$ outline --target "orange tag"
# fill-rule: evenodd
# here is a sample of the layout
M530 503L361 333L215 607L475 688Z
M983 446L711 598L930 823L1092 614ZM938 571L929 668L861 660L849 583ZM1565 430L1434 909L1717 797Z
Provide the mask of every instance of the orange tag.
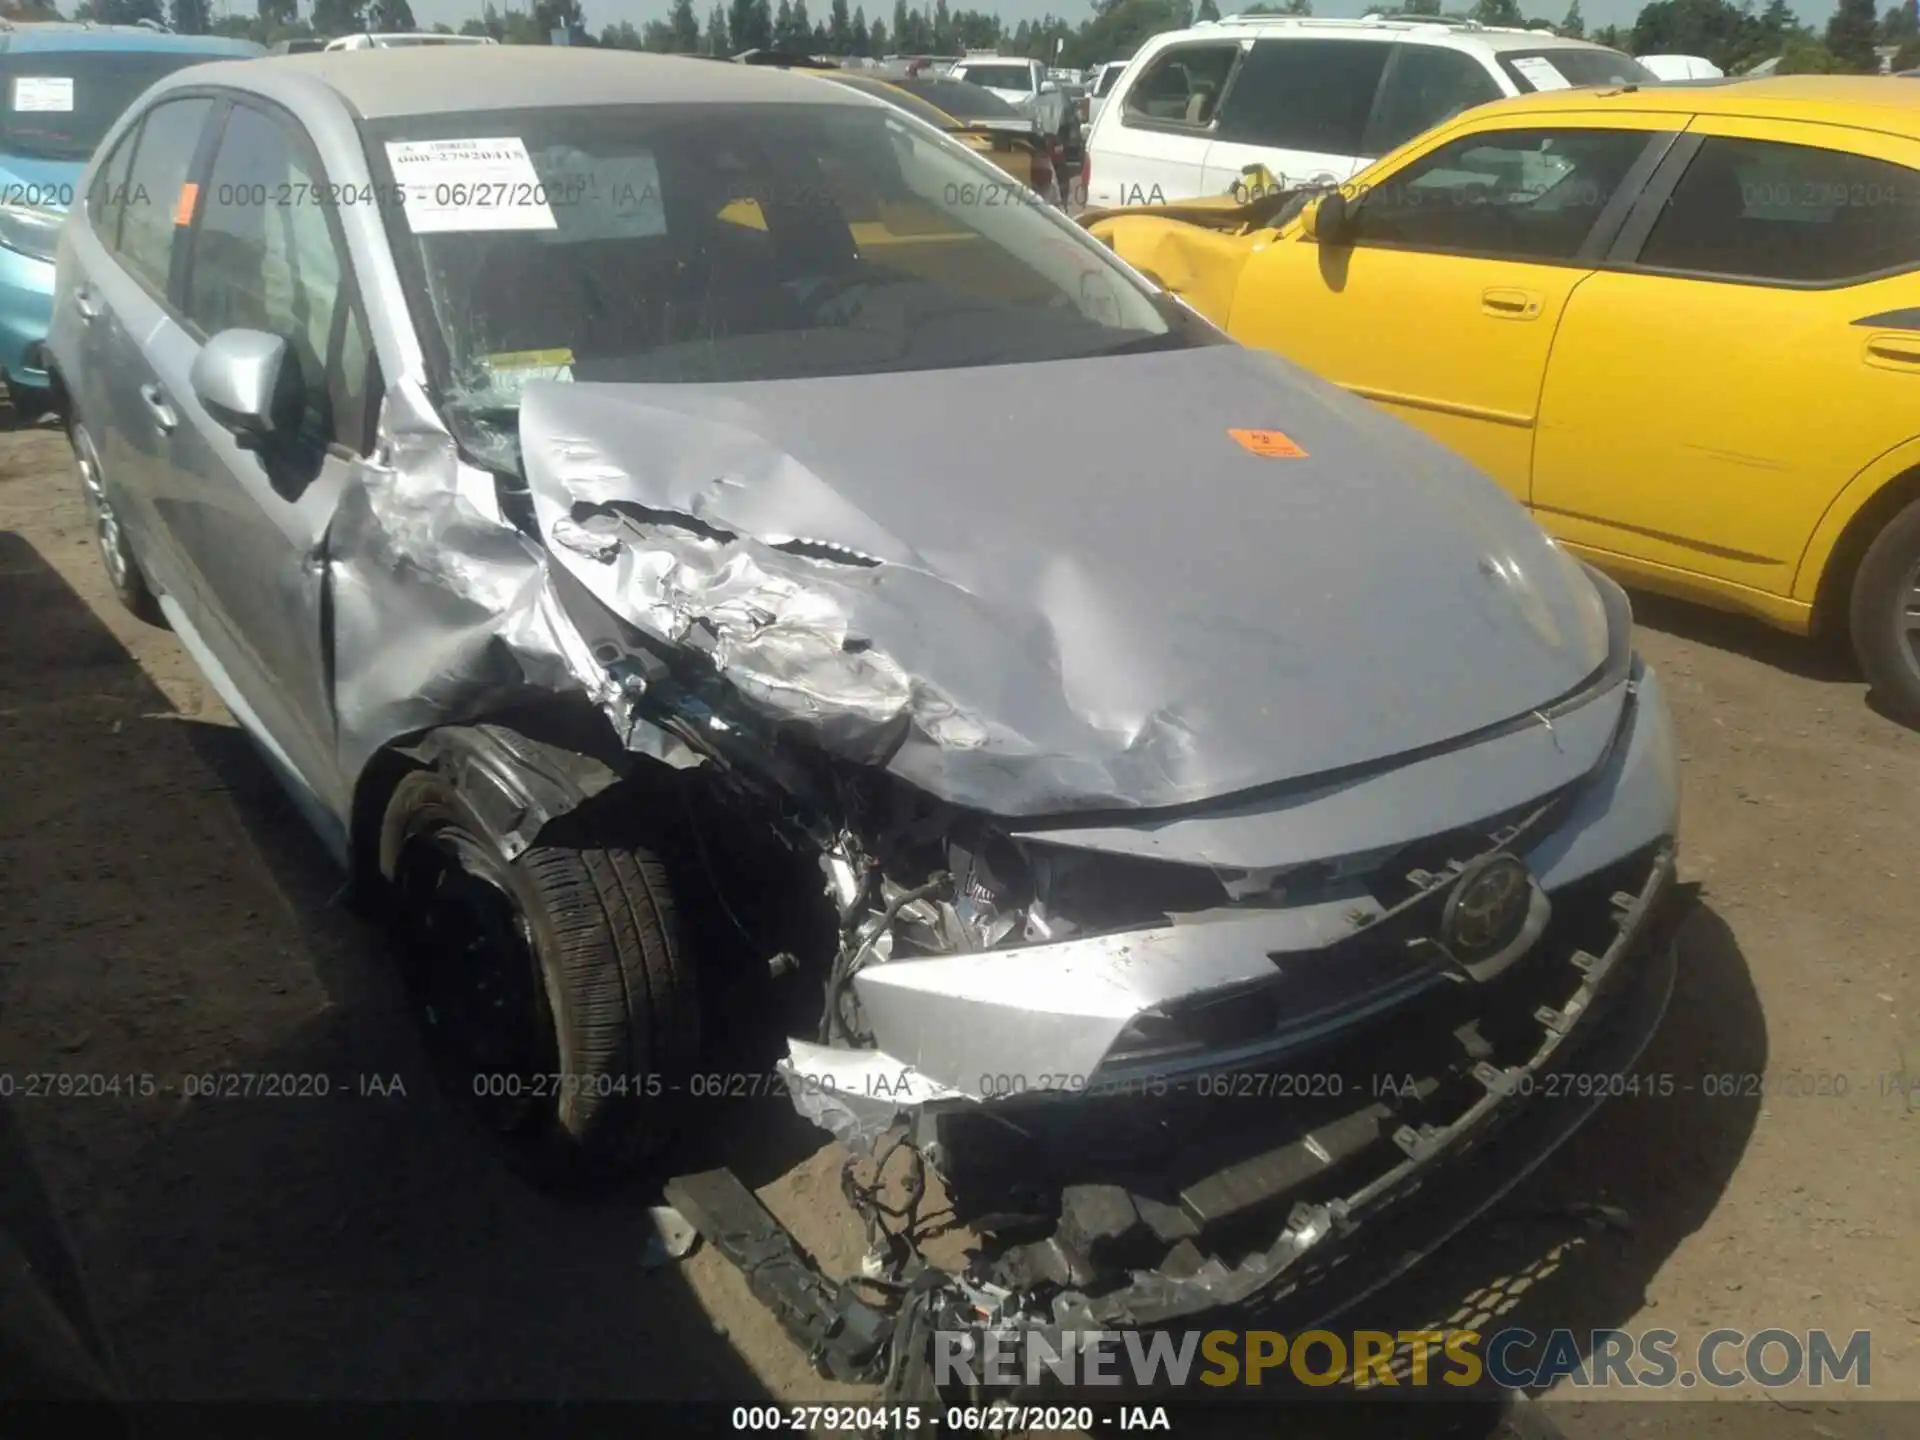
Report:
M198 189L197 183L190 182L183 184L174 216L174 225L185 226L191 224L197 199Z
M1230 428L1227 433L1250 453L1265 458L1307 458L1307 453L1284 433L1275 430Z

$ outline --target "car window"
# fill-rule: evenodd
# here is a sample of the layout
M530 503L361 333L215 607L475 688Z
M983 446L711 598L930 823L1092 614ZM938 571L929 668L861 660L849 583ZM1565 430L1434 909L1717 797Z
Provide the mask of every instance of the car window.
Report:
M183 49L149 50L72 49L0 52L0 86L5 92L5 106L0 111L0 153L42 160L84 161L132 103L154 82L182 68L230 56Z
M947 115L963 120L1021 119L1020 112L1005 100L978 84L956 79L920 77L895 82L899 88L933 106Z
M98 239L110 250L118 246L121 219L128 197L128 173L139 131L137 123L127 131L95 172L94 182L87 198L87 217Z
M1900 165L1840 151L1773 142L1708 137L1688 167L1642 249L1637 263L1649 267L1791 282L1837 281L1920 264L1920 173Z
M307 160L292 125L242 105L232 110L201 193L185 305L186 320L205 337L234 327L264 331L289 341L307 395L302 430L309 441L339 441L358 449L368 347L344 252L324 202L325 180Z
M1102 69L1093 87L1092 94L1095 98L1104 98L1110 93L1114 85L1125 69L1124 65L1112 65Z
M1478 59L1461 51L1426 45L1400 45L1387 74L1361 154L1384 155L1409 140L1472 107L1501 98L1501 88Z
M1460 138L1406 166L1366 193L1355 210L1355 243L1549 262L1574 259L1599 216L1651 138L1644 132L1582 129L1561 131L1527 130L1484 132Z
M983 65L970 65L952 72L956 77L985 88L1030 92L1035 88L1033 73L1028 67L1019 65L987 64Z
M629 105L396 117L366 124L370 155L408 198L385 218L436 384L474 447L511 444L510 413L529 378L665 383L730 382L1028 363L1216 342L1178 306L1137 283L1102 244L1032 198L1012 177L885 106L810 104L740 107Z
M1510 51L1501 53L1498 61L1522 93L1570 88L1578 86L1657 83L1658 77L1647 67L1621 53L1598 46L1567 46L1531 51Z
M213 103L207 98L187 98L158 104L145 115L127 177L118 248L121 264L158 294L167 292L178 216L183 200L192 203L184 188Z
M1237 42L1174 46L1154 58L1130 86L1123 102L1123 114L1129 118L1160 123L1181 123L1203 126L1210 124L1229 76L1241 55Z
M1364 132L1381 76L1393 47L1386 42L1303 39L1259 41L1253 46L1221 110L1219 137L1273 148L1343 156L1362 155Z

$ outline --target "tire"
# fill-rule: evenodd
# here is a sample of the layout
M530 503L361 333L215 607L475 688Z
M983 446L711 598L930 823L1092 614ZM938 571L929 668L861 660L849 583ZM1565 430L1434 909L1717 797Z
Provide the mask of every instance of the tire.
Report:
M68 432L74 455L78 478L94 531L96 546L110 585L123 607L143 622L163 629L169 626L133 554L127 535L114 513L101 480L97 454L83 426L76 420L70 424Z
M1849 627L1855 653L1875 695L1889 712L1907 724L1920 729L1920 501L1912 502L1896 515L1877 536L1863 557L1852 586L1849 610Z
M393 857L392 899L413 995L430 1051L455 1090L505 1145L509 1163L539 1184L557 1188L643 1169L670 1137L682 1081L700 1053L696 986L666 868L649 852L617 841L606 818L578 812L557 822L540 844L507 861L453 783L438 771L420 769L402 778L388 807L382 853Z

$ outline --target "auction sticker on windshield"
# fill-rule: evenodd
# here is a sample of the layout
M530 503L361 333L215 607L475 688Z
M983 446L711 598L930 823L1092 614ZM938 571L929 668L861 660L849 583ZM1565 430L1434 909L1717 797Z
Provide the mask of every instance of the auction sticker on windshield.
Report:
M71 77L57 76L16 76L13 81L11 107L16 112L70 112L74 110L74 82Z
M538 178L525 145L517 136L501 138L387 142L386 149L394 177L404 196L404 209L410 230L417 234L469 232L552 230L557 227L545 185Z
M1513 68L1526 78L1536 91L1554 90L1571 88L1571 83L1547 58L1536 56L1518 57L1512 61Z

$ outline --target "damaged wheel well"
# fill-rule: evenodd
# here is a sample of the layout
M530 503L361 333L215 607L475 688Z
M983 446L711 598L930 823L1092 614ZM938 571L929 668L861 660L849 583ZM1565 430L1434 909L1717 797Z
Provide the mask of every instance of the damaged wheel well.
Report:
M391 875L394 857L388 816L395 793L408 775L426 767L443 771L468 798L503 856L511 860L526 850L547 826L577 811L588 802L616 791L629 800L639 800L649 788L665 790L672 779L669 767L620 749L599 712L586 703L564 699L459 725L440 727L399 738L382 748L363 770L354 790L350 832L352 882L364 893L377 891ZM633 808L640 815L647 809L643 800Z

